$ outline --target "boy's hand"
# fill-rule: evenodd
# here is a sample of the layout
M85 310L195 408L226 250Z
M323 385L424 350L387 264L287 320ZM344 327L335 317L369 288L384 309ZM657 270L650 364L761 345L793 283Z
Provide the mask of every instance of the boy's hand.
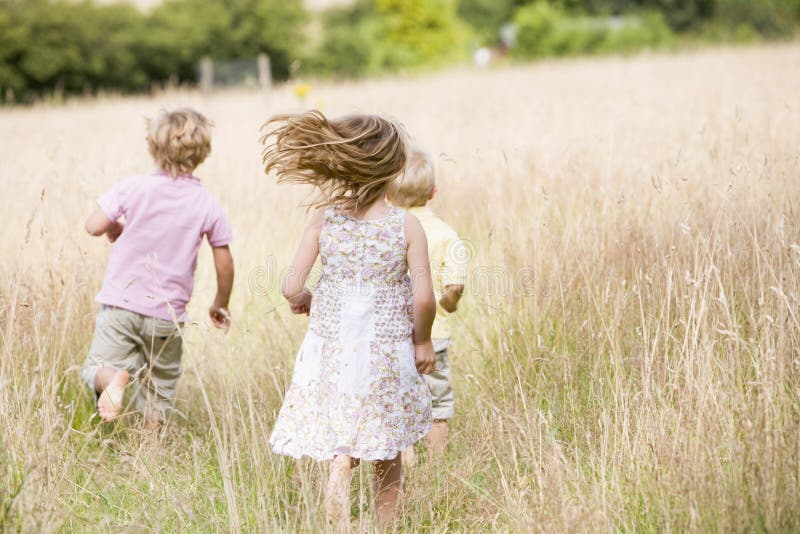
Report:
M459 284L460 285L448 285L445 290L439 302L443 309L449 313L454 313L457 309L458 303L463 294L464 286Z
M415 362L417 370L421 374L429 374L435 371L435 365L436 361L435 352L431 341L430 340L424 343L414 345L415 355Z
M223 307L219 307L212 305L209 309L209 315L214 326L220 329L224 329L226 333L229 329L231 321L231 316L227 308Z
M111 227L106 231L106 235L110 243L114 243L120 236L124 229L124 225L120 223L115 221Z
M439 303L443 309L449 313L454 313L457 309L457 302L454 302L448 299L443 296L439 301Z

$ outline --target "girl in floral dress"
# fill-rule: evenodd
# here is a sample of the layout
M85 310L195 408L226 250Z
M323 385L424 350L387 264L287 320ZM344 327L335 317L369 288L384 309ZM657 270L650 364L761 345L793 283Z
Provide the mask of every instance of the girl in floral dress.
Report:
M375 507L380 525L387 525L397 517L400 508L402 467L400 452L423 437L431 427L431 402L429 390L419 374L434 371L435 357L430 337L435 308L425 234L417 218L385 203L386 186L403 170L406 156L406 138L399 124L373 115L354 115L328 121L320 112L278 116L266 124L264 159L266 172L275 171L279 181L315 185L322 194L315 204L319 209L306 228L282 289L294 313L310 314L309 329L297 355L291 385L286 393L270 442L275 452L298 458L306 455L320 461L331 460L325 507L328 520L339 523L349 517L349 487L352 469L361 459L375 462ZM312 294L305 287L306 278L319 255L323 274Z

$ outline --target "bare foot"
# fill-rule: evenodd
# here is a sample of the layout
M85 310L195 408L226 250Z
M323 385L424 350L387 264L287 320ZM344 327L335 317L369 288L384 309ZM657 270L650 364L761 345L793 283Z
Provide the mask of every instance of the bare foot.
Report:
M425 439L426 445L431 452L435 454L440 454L444 452L447 444L449 432L449 424L447 420L436 420L433 424L430 431Z
M351 460L349 456L337 456L331 461L330 468L330 473L326 490L325 501L325 513L327 521L334 525L340 526L349 515L350 499L350 482L352 470L351 464Z
M97 410L102 419L107 422L113 422L121 411L124 392L126 386L130 380L130 376L127 371L121 370L116 372L100 395L97 404Z

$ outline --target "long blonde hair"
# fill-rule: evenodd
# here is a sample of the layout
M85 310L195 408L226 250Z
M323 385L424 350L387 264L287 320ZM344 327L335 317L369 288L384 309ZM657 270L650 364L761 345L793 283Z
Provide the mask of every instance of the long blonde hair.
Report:
M363 114L346 116L329 120L320 112L315 110L304 113L278 115L267 121L261 129L268 131L261 139L265 172L276 171L278 182L310 184L318 188L322 196L309 204L314 207L337 205L344 210L357 215L384 196L387 185L404 169L406 158L406 134L402 126L394 121L374 115Z

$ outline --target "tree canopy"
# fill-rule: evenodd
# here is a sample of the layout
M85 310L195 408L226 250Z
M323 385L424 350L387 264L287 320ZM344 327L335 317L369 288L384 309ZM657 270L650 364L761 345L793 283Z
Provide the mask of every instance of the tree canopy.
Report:
M90 0L0 0L0 101L25 101L52 94L90 93L104 89L125 92L148 91L154 84L196 82L198 59L231 60L269 54L275 80L286 79L296 64L302 74L316 76L364 76L392 70L437 66L463 59L476 47L497 45L501 27L512 22L516 27L519 45L513 54L521 58L578 53L621 52L671 43L673 34L691 33L716 39L783 38L793 36L800 18L800 0L357 0L351 5L312 15L305 11L302 0L168 0L146 14L125 3L98 4ZM316 19L319 30L316 35L310 29Z

